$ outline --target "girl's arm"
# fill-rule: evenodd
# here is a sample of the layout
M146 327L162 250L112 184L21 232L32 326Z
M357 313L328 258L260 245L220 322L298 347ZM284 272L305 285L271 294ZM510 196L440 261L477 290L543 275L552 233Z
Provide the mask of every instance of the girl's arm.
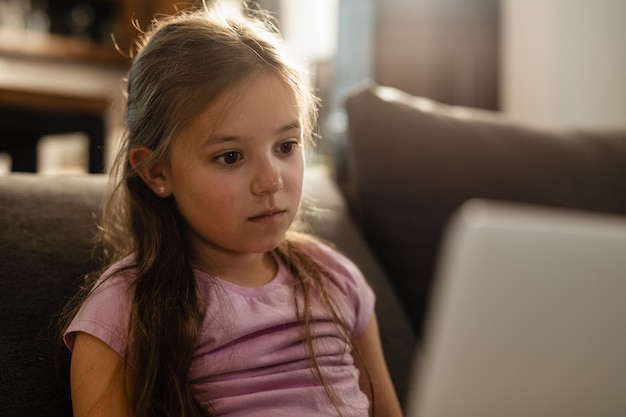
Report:
M73 409L75 417L87 417L110 416L129 417L127 398L124 391L122 360L119 354L106 344L95 337L79 331L76 336L72 352L70 377Z
M375 398L373 402L375 407L373 416L377 417L402 417L402 412L401 407L392 382L385 360L379 334L378 324L375 314L366 329L356 340L356 345L360 352L367 367L373 385ZM361 380L361 389L370 396L370 390L367 384L367 378L363 377ZM362 377L365 374L364 370L360 369ZM355 362L359 365L359 361Z

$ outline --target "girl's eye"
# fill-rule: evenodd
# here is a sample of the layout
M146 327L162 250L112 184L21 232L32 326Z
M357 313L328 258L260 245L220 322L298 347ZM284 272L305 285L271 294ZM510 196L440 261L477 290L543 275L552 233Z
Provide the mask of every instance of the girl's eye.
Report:
M214 159L219 163L225 165L231 165L235 164L241 160L243 155L239 152L234 151L230 151L219 155Z
M290 142L285 142L280 144L278 149L280 153L285 154L291 154L299 144L297 141L288 141Z

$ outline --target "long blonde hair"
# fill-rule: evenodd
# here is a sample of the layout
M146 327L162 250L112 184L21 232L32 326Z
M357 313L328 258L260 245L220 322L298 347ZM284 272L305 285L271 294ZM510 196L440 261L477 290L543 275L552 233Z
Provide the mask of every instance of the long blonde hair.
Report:
M242 13L225 13L222 9L206 8L185 12L154 22L154 26L138 43L138 52L134 58L127 80L126 135L111 172L111 189L103 213L101 235L106 264L110 265L131 254L135 257L136 278L133 285L128 345L123 364L132 363L141 373L123 371L129 376L127 391L134 416L212 416L194 397L187 377L202 319L182 223L172 198L159 198L143 181L129 162L129 150L135 147L146 147L152 150L152 156L144 165L167 159L172 141L200 112L229 89L259 74L270 73L278 77L293 91L301 111L305 138L312 139L317 116L317 100L305 81L304 74L283 49L279 33L266 14L248 8ZM326 307L331 311L348 342L354 347L350 335L325 290L324 279L326 272L308 257L302 248L308 238L293 234L275 251L298 280L295 289L304 295L304 305L297 308L296 315L302 322L315 372L340 415L342 406L327 383L316 361L309 325L309 293L319 291ZM71 319L97 279L97 273L90 278L91 282L66 311L66 322Z

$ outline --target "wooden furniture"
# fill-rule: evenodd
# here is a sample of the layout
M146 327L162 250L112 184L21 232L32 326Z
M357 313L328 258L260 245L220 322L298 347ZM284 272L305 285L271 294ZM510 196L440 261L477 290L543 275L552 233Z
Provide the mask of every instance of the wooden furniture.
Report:
M127 68L125 63L106 61L99 54L91 60L66 57L70 52L65 48L61 58L52 54L51 49L41 46L43 52L37 55L32 49L23 53L14 52L5 49L0 51L0 150L7 152L12 156L12 171L33 172L37 171L37 144L43 135L77 132L85 132L90 139L89 152L89 172L101 172L105 170L104 159L107 118L112 101L121 93L121 80ZM10 36L0 31L0 38L6 41Z
M499 75L499 0L423 0L417 1L395 0L377 1L373 49L373 77L379 84L395 87L415 95L424 96L444 103L495 110L499 109L498 79Z
M94 19L111 31L110 38L92 39L57 33L33 33L21 28L0 26L0 151L8 152L12 158L12 171L33 172L37 170L37 143L43 135L76 132L85 132L90 139L89 152L89 172L101 172L105 170L105 146L107 135L107 118L112 101L120 97L123 77L130 63L134 41L139 32L135 25L146 30L154 14L172 14L197 2L181 2L174 0L82 0L75 5L85 4L92 5L92 10L101 10L103 5L114 12L111 18L104 23ZM61 3L48 2L49 14L58 20L59 11L53 7L72 7L71 0ZM62 31L51 25L51 29Z

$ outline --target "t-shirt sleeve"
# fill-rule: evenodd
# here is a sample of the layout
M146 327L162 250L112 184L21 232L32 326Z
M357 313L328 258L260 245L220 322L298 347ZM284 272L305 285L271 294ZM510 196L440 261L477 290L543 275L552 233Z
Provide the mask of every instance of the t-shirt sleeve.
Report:
M364 331L373 318L375 307L376 298L374 292L361 271L356 264L344 255L322 243L319 243L319 249L326 255L328 260L324 262L330 268L330 272L335 281L335 284L346 297L350 305L351 326L352 336L357 337Z
M72 351L77 332L83 332L89 334L103 341L122 356L125 350L130 307L129 290L129 277L126 271L112 275L109 271L102 276L64 333L64 341L67 347Z

